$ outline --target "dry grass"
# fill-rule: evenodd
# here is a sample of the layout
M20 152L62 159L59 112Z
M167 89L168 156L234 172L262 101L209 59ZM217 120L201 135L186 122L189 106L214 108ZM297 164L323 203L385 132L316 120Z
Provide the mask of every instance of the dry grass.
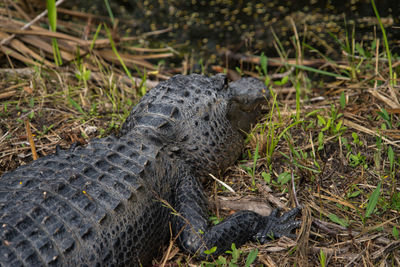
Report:
M255 130L241 160L220 178L237 192L231 193L212 180L206 187L210 201L213 205L212 214L223 217L239 209L252 209L268 214L271 206L287 209L297 201L304 206L302 217L303 225L297 232L297 240L283 238L264 245L248 244L240 249L244 254L237 263L243 266L248 252L258 248L257 265L274 266L322 266L321 250L327 266L400 266L399 239L392 229L400 230L400 160L400 95L398 86L389 86L387 61L381 57L379 44L369 59L354 58L357 63L363 60L356 77L319 82L313 81L303 72L296 73L286 63L310 66L342 74L354 67L347 55L335 62L302 58L269 62L276 72L269 75L276 80L291 76L287 82L273 86L280 109L269 119L268 114L261 124L269 127L266 131ZM159 68L158 59L173 57L172 48L153 49L139 45L146 35L135 37L118 37L118 26L111 31L120 55L129 69L133 70L133 79L125 72L103 27L98 38L93 40L100 17L62 10L74 18L73 22L60 21L64 31L55 33L37 25L21 31L24 24L20 19L33 19L29 12L11 7L0 7L0 39L12 38L2 43L0 57L0 175L34 159L53 152L58 144L65 149L75 142L84 144L91 138L104 136L117 131L132 106L146 89L153 87L160 79L165 79L176 73L191 72L186 61L176 68ZM165 250L164 258L155 260L156 265L174 266L178 264L197 266L198 262L180 251L173 242ZM243 56L229 52L231 58L251 65L241 71L249 75L260 76L253 68L259 64L259 57ZM64 65L55 67L50 37L57 37ZM289 129L279 141L274 151L269 154L268 149L271 139L268 131L274 131L274 138L296 121L300 123ZM381 186L375 207L369 217L365 216L369 201L381 181ZM296 81L301 82L300 110L296 112ZM255 148L259 144L259 158L254 162ZM394 163L390 162L389 146L394 152ZM227 71L235 79L239 74L232 70ZM211 66L216 71L223 71L223 66ZM255 173L250 173L246 167L254 167ZM379 113L383 110L387 112L388 118ZM291 183L292 178L296 185L294 191ZM394 62L394 70L400 63ZM329 118L332 124L326 128ZM268 157L274 159L269 164Z

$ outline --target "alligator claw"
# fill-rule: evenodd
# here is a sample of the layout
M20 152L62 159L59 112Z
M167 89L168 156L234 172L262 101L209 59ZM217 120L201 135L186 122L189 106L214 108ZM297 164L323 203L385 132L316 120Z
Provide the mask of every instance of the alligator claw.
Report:
M279 238L283 236L286 236L290 238L294 238L297 236L291 233L292 230L299 227L301 225L301 221L295 221L294 219L295 217L301 209L301 207L297 207L285 213L280 217L278 215L278 209L273 210L269 216L264 217L265 221L260 227L258 232L254 236L255 239L262 244L266 243L270 239L275 238Z

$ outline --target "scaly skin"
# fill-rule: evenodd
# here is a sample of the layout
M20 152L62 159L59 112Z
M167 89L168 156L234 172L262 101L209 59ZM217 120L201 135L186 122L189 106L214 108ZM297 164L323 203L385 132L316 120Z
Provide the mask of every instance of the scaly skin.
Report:
M124 124L118 137L114 136L93 140L85 147L76 147L41 158L4 175L0 181L0 266L38 266L42 265L65 266L83 265L94 266L147 266L159 253L162 246L169 238L169 221L175 235L179 234L178 242L182 249L205 259L204 250L217 246L216 254L222 253L234 243L238 246L250 240L265 242L271 234L277 237L291 234L291 230L299 226L300 222L293 220L299 209L295 209L280 218L275 214L265 217L250 211L241 211L229 217L217 226L209 227L207 220L207 203L199 180L224 169L234 163L243 148L243 130L248 131L259 115L259 105L266 101L264 83L252 78L244 78L228 85L223 74L209 78L194 74L189 76L178 75L152 89L134 108Z

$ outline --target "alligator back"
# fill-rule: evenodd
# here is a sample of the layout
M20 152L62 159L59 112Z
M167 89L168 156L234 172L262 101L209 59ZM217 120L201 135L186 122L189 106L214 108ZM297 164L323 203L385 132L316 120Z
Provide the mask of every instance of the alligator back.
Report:
M22 166L13 172L7 173L0 179L0 259L1 265L16 266L24 265L35 266L43 265L70 266L74 264L94 266L115 264L136 265L140 262L147 263L156 253L157 249L168 237L168 210L161 207L161 203L148 191L157 190L160 197L169 199L163 192L171 191L166 184L163 189L155 188L155 176L167 176L168 168L152 168L159 157L159 148L147 142L145 138L137 132L134 136L117 138L112 136L102 139L93 140L87 147L79 147L41 158L31 164Z

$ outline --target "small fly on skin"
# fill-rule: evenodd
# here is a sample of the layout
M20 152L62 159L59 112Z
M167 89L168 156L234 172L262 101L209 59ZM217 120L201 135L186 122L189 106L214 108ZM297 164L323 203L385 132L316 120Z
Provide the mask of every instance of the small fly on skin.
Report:
M93 198L84 190L82 190L82 193L86 196L87 196L90 201L93 201Z

